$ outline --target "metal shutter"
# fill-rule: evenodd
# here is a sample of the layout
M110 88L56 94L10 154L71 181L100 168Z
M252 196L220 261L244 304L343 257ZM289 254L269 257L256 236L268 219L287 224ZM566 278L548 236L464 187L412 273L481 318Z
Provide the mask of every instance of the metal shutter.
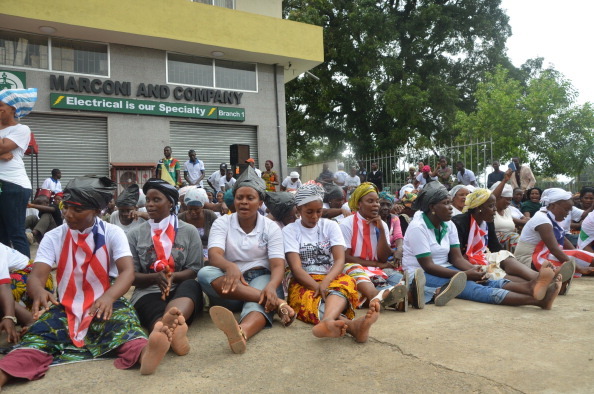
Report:
M32 176L31 157L25 155L24 159L27 172L33 184L33 189L40 187L44 180L51 176L52 168L59 168L62 173L61 183L63 188L74 177L90 174L109 176L108 142L107 135L107 117L85 117L56 115L33 113L23 119L23 124L29 126L37 141L39 148L39 185L36 185L36 178Z
M216 125L195 123L189 122L170 122L170 139L173 156L183 163L188 160L188 151L193 148L196 152L197 158L203 161L206 169L205 174L205 179L215 171L219 169L219 165L224 162L229 164L230 160L230 145L237 144L246 144L250 146L250 156L255 159L258 168L264 164L258 162L257 137L257 131L255 126Z

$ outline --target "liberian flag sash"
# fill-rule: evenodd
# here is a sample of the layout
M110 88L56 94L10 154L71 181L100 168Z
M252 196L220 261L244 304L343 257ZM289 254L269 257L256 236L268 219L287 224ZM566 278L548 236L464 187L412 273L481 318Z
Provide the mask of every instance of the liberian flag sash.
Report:
M488 265L487 261L486 261L484 252L486 247L485 242L485 236L487 232L481 228L470 214L470 228L467 247L466 254L468 258L470 263L474 265Z
M91 232L85 234L75 230L67 229L57 269L58 295L67 315L69 335L74 345L78 347L83 347L86 334L93 318L89 313L92 305L110 287L109 274L109 264L110 260L105 242L105 224L97 218Z
M178 227L178 220L176 215L173 214L157 223L156 224L152 218L149 222L151 229L151 237L157 258L150 268L155 272L159 272L167 268L171 273L175 272L175 262L171 254Z
M550 251L544 243L544 241L540 241L536 246L532 256L532 261L536 269L539 270L545 261L549 261L556 266L561 266L562 264ZM594 259L594 254L578 249L571 250L563 250L563 253L574 258L577 265L581 267L588 267ZM577 274L574 276L581 276L581 274ZM562 245L558 246L563 249Z
M351 254L364 260L373 261L378 261L377 254L377 246L379 239L380 233L379 229L374 226L371 226L368 221L363 218L357 211L353 216L353 233L351 241ZM376 276L380 276L387 279L387 275L379 268L367 266L363 266L364 270Z

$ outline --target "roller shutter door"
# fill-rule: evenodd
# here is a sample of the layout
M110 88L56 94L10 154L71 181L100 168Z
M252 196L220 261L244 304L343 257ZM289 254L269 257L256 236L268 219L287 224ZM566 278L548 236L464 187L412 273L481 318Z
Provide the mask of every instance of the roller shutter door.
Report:
M257 139L257 131L255 126L216 125L195 123L189 122L170 122L170 139L174 157L183 163L188 160L187 152L191 149L195 150L197 154L197 158L204 162L206 170L205 172L206 178L219 168L220 163L230 163L230 145L237 144L250 145L250 154L256 161L258 168L264 164L258 162Z
M39 147L38 161L39 165L39 188L46 178L50 177L52 168L59 168L62 173L61 183L63 187L74 177L90 174L109 176L109 164L107 130L107 117L90 117L68 116L32 113L23 119L23 124L29 126L35 137ZM27 172L35 190L37 178L32 177L31 157L26 155L24 159Z

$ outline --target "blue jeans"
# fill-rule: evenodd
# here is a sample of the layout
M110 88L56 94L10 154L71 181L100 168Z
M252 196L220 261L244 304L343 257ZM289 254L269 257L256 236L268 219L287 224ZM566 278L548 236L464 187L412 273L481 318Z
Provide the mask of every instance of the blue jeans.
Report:
M25 234L25 217L27 204L32 192L32 189L26 189L18 185L1 180L0 205L0 242L8 246L13 248L24 255L30 258L30 250L28 241Z
M387 285L383 286L378 286L377 288L378 290L382 290L398 284L402 280L403 276L403 274L399 271L393 269L387 268L389 269L383 269L384 273L388 276L387 280Z
M263 314L267 321L267 326L271 328L274 315L274 312L266 313L263 305L253 302L247 302L222 298L215 290L211 284L216 279L225 275L225 272L216 267L210 266L206 266L198 271L198 281L202 289L208 296L210 300L210 305L217 305L222 306L234 312L241 312L240 323L250 312L259 312ZM262 291L270 281L270 271L267 269L255 269L244 272L243 276L247 283L252 287ZM284 299L284 292L281 284L276 291L277 295L280 299Z
M492 304L500 304L510 291L503 289L504 285L511 281L504 279L498 280L488 280L483 284L479 284L473 281L467 281L466 285L461 294L456 297L462 299L478 302ZM425 272L426 281L426 285L430 287L441 287L449 281L449 278L443 278L435 276ZM458 272L458 269L454 267L448 267L448 269Z
M437 290L437 287L428 287L426 283L424 289L424 296L425 302L423 303L427 304L431 303ZM414 272L416 271L412 271L409 276L409 281L408 285L412 284L411 283L414 278Z

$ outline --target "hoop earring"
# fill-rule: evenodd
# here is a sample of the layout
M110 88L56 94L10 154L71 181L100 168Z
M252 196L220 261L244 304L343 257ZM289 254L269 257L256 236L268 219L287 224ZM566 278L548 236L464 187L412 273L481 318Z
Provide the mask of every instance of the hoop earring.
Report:
M479 209L478 212L481 213L482 211L482 209Z
M435 211L430 212L433 214L431 215L435 215Z

